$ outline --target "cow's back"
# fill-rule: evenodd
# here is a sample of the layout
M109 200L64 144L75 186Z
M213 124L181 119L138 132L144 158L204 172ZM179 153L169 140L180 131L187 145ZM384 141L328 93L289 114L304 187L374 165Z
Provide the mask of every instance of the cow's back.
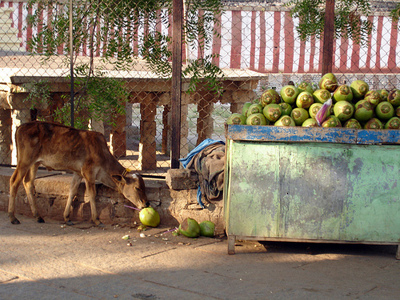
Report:
M109 151L103 135L97 132L81 130L66 126L47 122L34 121L20 125L16 133L18 159L29 160L36 162L40 162L46 167L57 170L63 170L68 169L79 172L84 164L92 162L99 163L106 158Z

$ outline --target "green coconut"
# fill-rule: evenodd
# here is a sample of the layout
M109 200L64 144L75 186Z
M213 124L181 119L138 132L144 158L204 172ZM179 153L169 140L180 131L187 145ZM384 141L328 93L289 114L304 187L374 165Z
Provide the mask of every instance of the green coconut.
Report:
M400 106L400 90L396 89L394 89L388 93L387 101L393 105L395 107L396 107Z
M366 100L359 100L355 105L354 118L356 119L360 122L365 122L372 118L373 114L374 114L374 110L370 103Z
M296 126L295 122L294 121L291 117L287 115L284 115L274 123L274 126L286 126L284 127L291 126Z
M383 123L377 118L371 118L365 123L363 128L366 129L383 129Z
M306 109L297 107L298 108L294 108L291 113L291 116L297 126L301 126L304 121L309 118L309 114L307 110Z
M400 117L400 107L397 107L395 110L395 116Z
M308 112L310 117L315 119L315 117L316 115L323 105L322 103L313 103L310 107Z
M350 85L353 95L353 99L357 101L358 100L363 99L366 93L368 92L369 88L368 84L365 81L361 80L354 80Z
M297 107L306 109L310 107L314 102L314 99L312 94L306 91L299 93L298 97L297 95L296 103Z
M336 116L332 115L330 115L325 119L321 125L323 127L327 127L325 128L332 127L340 127L342 126L340 121Z
M282 109L280 105L276 104L269 104L265 106L263 110L263 113L267 120L271 122L274 122L280 118L282 114Z
M160 217L159 213L153 208L151 207L147 207L145 208L144 208L140 211L139 216L140 222L145 226L153 227L157 227L160 223Z
M368 101L373 107L376 107L381 101L382 103L382 98L380 93L376 91L372 90L369 90L365 95L364 99Z
M292 85L286 85L280 90L280 94L283 101L287 103L291 104L295 103L297 97L299 93L299 92L298 88Z
M351 102L353 99L353 94L349 86L347 85L340 85L334 92L332 96L334 102L345 101Z
M260 104L264 107L269 104L277 104L281 101L279 93L276 90L272 89L268 89L261 95L260 100Z
M263 108L261 104L257 104L255 103L251 105L250 105L247 111L247 117L251 115L252 114L262 113Z
M362 127L358 120L357 120L353 118L352 118L348 120L344 123L343 127L346 128L358 129L362 129Z
M213 222L209 221L204 221L199 224L200 228L200 235L202 236L209 237L213 237L214 235L215 229L215 225Z
M281 107L282 111L282 115L289 115L289 117L292 110L292 106L289 104L285 102L282 102L278 104Z
M309 118L303 122L301 126L304 127L319 127L318 122L313 118Z
M335 117L336 116L341 122L343 122L349 119L353 116L354 110L354 108L352 104L347 101L340 101L336 103L335 104L333 108Z
M315 104L316 103L324 103L330 99L331 98L331 94L328 90L324 89L317 89L313 94Z
M386 89L380 89L382 90L378 90L378 91L381 96L381 101L388 101L388 97L389 93Z
M248 108L254 103L250 102L246 102L246 104L245 102L242 108L242 116L243 114L246 118L247 116L247 114Z
M229 125L246 125L246 117L243 115L238 113L234 113L227 119L226 123Z
M313 94L314 90L311 84L311 83L304 81L302 82L298 85L298 88L300 93L304 91L308 92L312 94Z
M375 112L377 116L380 120L388 120L394 116L395 112L395 111L392 104L387 101L386 101L378 104L375 109Z
M268 125L269 123L269 122L262 113L254 113L256 114L252 114L247 117L246 122L247 125Z
M319 82L319 88L321 89L325 89L332 93L333 92L337 89L338 85L338 82L336 76L332 73L325 73L321 78Z
M384 127L386 129L400 129L400 118L395 116L395 117L390 118L386 123Z
M201 229L199 223L195 220L191 218L186 218L179 226L179 232L183 235L187 237L194 238L196 238L200 236L200 233Z

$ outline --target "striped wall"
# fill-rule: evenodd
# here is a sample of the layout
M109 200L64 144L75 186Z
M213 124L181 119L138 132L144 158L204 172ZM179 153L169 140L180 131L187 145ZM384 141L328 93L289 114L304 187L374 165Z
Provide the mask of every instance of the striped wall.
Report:
M219 67L248 68L261 72L271 73L298 73L321 72L322 50L322 41L314 38L304 42L300 40L295 29L298 24L298 19L291 18L290 13L283 11L226 11L221 20L221 37L214 40L213 53L220 53ZM389 17L379 16L368 17L376 29L368 38L368 42L364 45L357 44L350 40L341 38L334 41L334 71L341 73L374 73L383 72L388 73L399 72L399 66L400 52L398 23L393 21Z
M185 53L186 58L192 59L214 53L220 54L214 61L222 68L241 68L250 69L264 73L317 73L321 71L322 50L322 41L313 38L305 42L299 40L295 27L298 23L298 19L292 19L288 11L227 10L221 17L221 26L214 26L221 36L214 38L213 42L203 50L193 46L187 46ZM359 45L350 40L341 38L334 41L334 72L343 73L399 73L400 52L398 23L381 14L369 17L376 30L369 36L367 45ZM21 45L27 50L27 40L40 29L33 29L27 26L26 19L28 14L26 2L10 2L0 1L0 7L11 7L15 9L11 15L13 27L18 28L18 36L21 41ZM146 30L157 30L169 35L171 31L164 25L154 24L147 28L141 28L137 47L140 47L140 38ZM43 14L44 20L51 17L51 12ZM87 49L82 49L80 54L85 55ZM61 54L62 49L58 49Z

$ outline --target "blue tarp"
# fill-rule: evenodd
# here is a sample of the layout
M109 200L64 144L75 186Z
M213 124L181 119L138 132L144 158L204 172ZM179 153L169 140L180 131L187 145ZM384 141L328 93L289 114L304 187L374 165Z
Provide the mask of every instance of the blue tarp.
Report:
M204 140L189 153L186 158L183 158L179 159L179 160L184 168L186 168L186 167L195 155L202 151L202 150L208 146L216 143L220 143L225 144L223 141L219 140L214 140L209 138Z

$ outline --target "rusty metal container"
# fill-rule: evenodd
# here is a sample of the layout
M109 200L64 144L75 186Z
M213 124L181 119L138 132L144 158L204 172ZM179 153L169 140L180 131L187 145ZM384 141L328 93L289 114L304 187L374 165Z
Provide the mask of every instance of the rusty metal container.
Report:
M226 125L226 152L224 202L225 225L228 238L228 254L234 254L235 239L332 243L400 244L400 130L359 130L339 128L313 128L291 127ZM400 257L399 249L395 258Z

